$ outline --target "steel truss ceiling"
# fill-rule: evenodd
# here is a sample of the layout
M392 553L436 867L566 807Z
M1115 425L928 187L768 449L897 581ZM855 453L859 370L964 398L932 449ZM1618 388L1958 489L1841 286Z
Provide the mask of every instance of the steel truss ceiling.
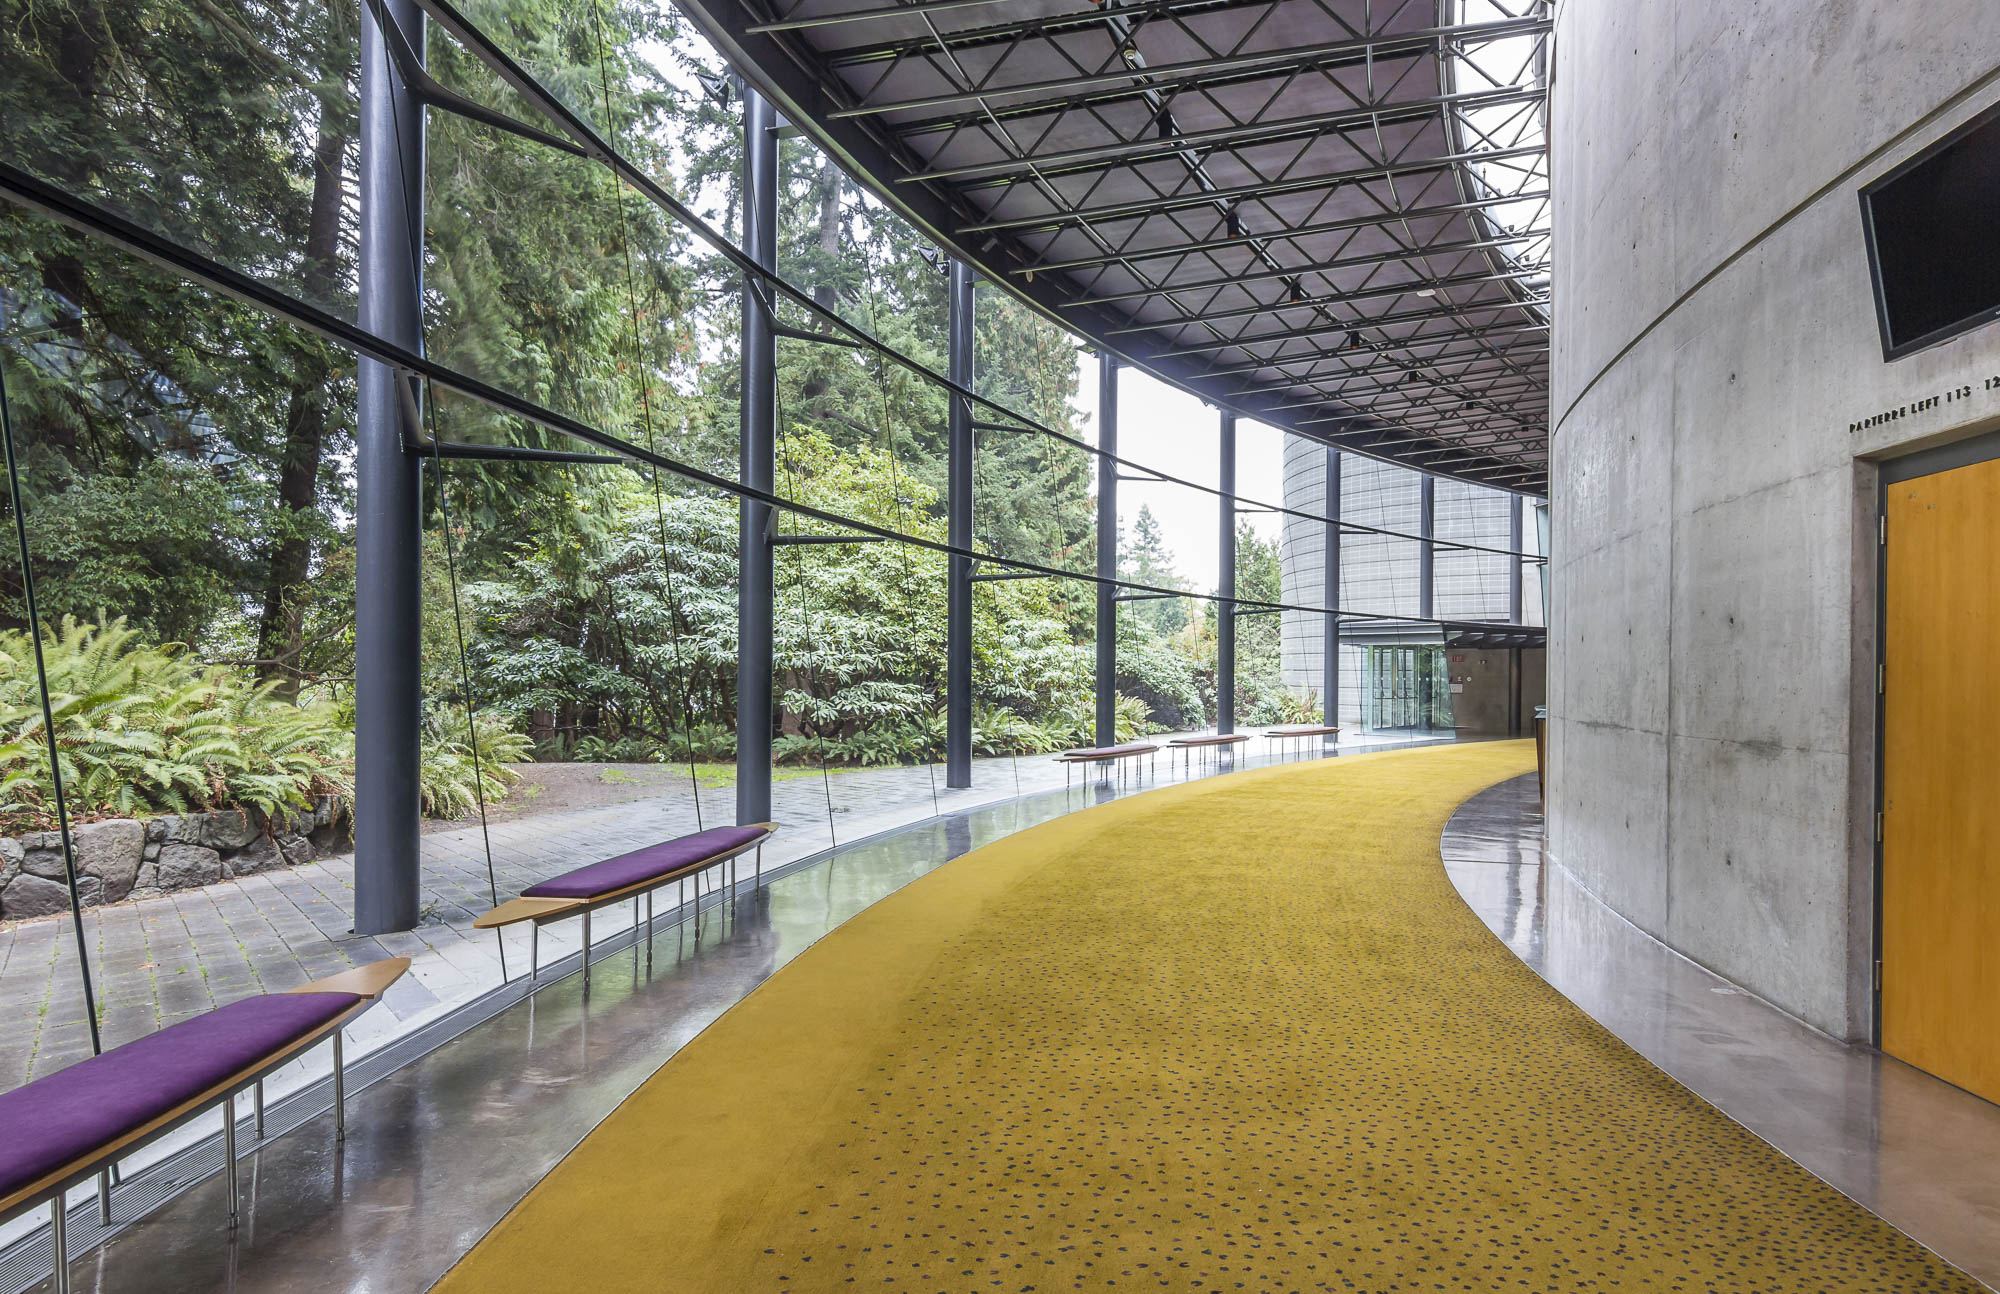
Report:
M1546 492L1548 176L1544 137L1547 0L815 0L681 0L712 41L799 125L939 241L1079 333L1169 380L1252 417L1442 474L1537 494Z

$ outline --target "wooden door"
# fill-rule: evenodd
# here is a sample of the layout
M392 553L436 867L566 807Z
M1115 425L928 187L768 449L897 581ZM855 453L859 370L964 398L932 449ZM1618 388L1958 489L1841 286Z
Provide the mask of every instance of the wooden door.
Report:
M1887 486L1882 891L1881 1044L1884 1051L1990 1100L2000 1101L2000 459L1891 484Z

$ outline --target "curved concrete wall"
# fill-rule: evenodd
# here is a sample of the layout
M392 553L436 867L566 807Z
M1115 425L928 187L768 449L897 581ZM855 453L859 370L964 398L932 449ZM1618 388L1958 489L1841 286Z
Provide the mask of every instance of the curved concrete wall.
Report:
M1869 1027L1872 890L1876 479L1872 458L2000 424L2000 393L1981 386L2000 371L2000 325L1888 364L1881 359L1856 190L2000 98L2000 28L1989 0L1761 0L1721 7L1678 0L1568 0L1558 8L1553 115L1557 247L1553 394L1550 852L1556 861L1619 913L1688 956L1831 1034L1864 1038ZM1974 396L1857 431L1853 423L1967 383Z

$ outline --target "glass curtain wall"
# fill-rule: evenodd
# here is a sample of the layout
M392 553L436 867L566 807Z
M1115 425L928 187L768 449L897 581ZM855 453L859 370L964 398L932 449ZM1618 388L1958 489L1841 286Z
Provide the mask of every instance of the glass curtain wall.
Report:
M742 91L668 6L624 3L470 11L490 42L631 164L630 173L578 153L529 93L504 84L480 46L430 29L421 55L437 85L519 128L433 106L419 139L392 141L421 162L422 364L399 429L421 497L421 916L412 930L354 936L356 795L357 358L297 321L311 310L352 325L359 291L360 6L228 5L231 23L172 0L105 9L100 30L69 9L39 10L0 44L0 158L126 222L278 292L288 304L257 308L13 205L0 206L0 363L12 465L0 555L0 694L8 727L0 824L0 1085L14 1086L211 1007L399 954L417 967L353 1034L357 1054L526 972L529 934L473 931L474 916L555 872L736 817L738 738L771 735L775 864L948 805L943 771L950 392L944 258L795 134L778 147L777 287L754 279L776 316L776 496L799 507L776 512L772 713L745 714L738 695L739 495L746 217ZM983 285L973 305L974 792L1062 784L1045 755L1090 740L1094 694L1095 359L1038 314ZM1218 530L1216 414L1174 395L1149 415L1150 380L1130 373L1121 421L1128 474L1185 477L1124 482L1120 579L1191 594L1126 602L1119 618L1119 736L1215 724ZM1310 717L1316 671L1299 678L1277 613L1237 621L1237 720L1256 725ZM1342 605L1390 616L1415 614L1414 541L1350 535L1343 543ZM1237 519L1236 597L1318 607L1320 589L1289 584L1288 555L1309 543L1271 511ZM1349 519L1414 531L1414 473L1349 458L1342 493ZM1239 495L1291 507L1288 438L1245 421L1239 427ZM576 950L578 930L554 924L539 942L544 963ZM278 1095L327 1063L317 1052L273 1085ZM639 913L607 910L594 933L613 937Z

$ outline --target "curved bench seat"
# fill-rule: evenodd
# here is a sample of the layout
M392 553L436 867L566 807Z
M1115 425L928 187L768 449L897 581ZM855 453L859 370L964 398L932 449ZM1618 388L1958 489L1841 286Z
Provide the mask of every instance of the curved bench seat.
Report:
M256 1087L256 1131L262 1136L263 1077L320 1041L333 1040L335 1137L344 1137L342 1027L379 1000L411 964L409 958L392 958L359 967L287 992L246 998L169 1026L0 1095L0 1220L37 1205L51 1205L57 1291L68 1289L64 1196L70 1187L97 1175L101 1214L108 1220L110 1203L109 1171L116 1161L222 1102L231 1225L237 1216L234 1097L245 1087Z
M752 826L711 829L638 850L577 869L525 889L522 897L588 899L628 890L633 886L670 877L694 867L711 865L733 857L771 833L772 823Z
M1134 742L1111 746L1074 749L1065 751L1056 757L1061 762L1091 762L1130 757L1157 751L1157 745L1143 742Z
M1304 744L1316 737L1336 737L1340 730L1339 726L1306 724L1268 728L1265 735L1273 744L1286 742L1288 754L1294 743Z
M1122 761L1156 753L1160 747L1150 742L1130 742L1110 746L1082 748L1065 751L1056 756L1056 761L1065 765L1067 791L1071 777L1070 769L1078 765L1096 763L1107 767L1116 766L1123 770Z
M495 907L473 920L474 929L495 929L523 922L533 922L530 958L532 979L539 976L538 934L542 924L576 915L583 916L584 992L589 992L590 914L599 907L649 893L656 888L728 862L753 849L759 849L761 875L761 844L779 825L766 823L708 829L583 866L529 886L520 897ZM647 922L650 930L651 910L649 897Z
M20 1197L33 1197L95 1151L129 1142L165 1115L218 1098L221 1087L275 1055L286 1055L322 1035L329 1025L365 999L353 993L293 993L250 997L170 1026L0 1095L0 1210Z
M1212 761L1219 769L1222 748L1235 746L1250 741L1250 735L1244 733L1208 734L1210 735L1175 737L1167 742L1170 752L1177 750L1183 752L1185 765L1191 774L1196 751L1202 751L1205 764Z

